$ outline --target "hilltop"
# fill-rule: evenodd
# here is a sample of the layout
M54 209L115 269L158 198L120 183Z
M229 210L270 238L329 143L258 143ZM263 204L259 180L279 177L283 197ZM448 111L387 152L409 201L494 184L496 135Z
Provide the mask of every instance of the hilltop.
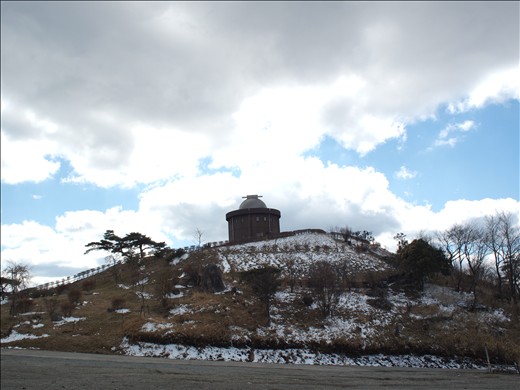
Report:
M520 327L513 319L505 302L484 297L477 311L470 307L472 298L469 293L455 291L449 277L438 276L430 280L421 292L399 282L395 268L388 259L392 254L361 239L345 240L326 233L304 231L287 237L238 245L225 245L191 252L167 262L163 259L148 256L140 265L118 264L80 281L47 290L32 291L24 311L13 317L9 316L9 304L2 304L1 347L37 348L54 350L167 357L311 364L350 364L469 368L485 367L486 347L492 364L512 364L520 359ZM321 261L329 263L341 274L343 288L332 313L325 318L319 310L317 293L308 287L307 274L312 266ZM242 279L242 273L263 266L273 266L282 270L282 282L271 304L271 322L267 324L261 303L247 282ZM211 268L214 264L221 273L223 285L220 289L205 283L205 272Z

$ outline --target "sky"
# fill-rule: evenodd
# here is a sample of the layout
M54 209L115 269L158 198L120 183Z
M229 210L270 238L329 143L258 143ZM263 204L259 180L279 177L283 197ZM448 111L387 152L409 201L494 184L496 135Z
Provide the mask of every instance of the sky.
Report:
M519 161L520 41L519 2L22 2L1 1L1 267L12 261L30 265L34 283L53 281L105 263L103 252L84 254L86 243L99 240L108 228L120 236L136 231L176 248L196 243L196 230L203 231L203 242L227 240L226 213L238 208L244 195L259 194L268 207L281 210L281 230L344 227L370 231L385 248L395 249L394 235L400 231L412 237L426 231L444 230L457 223L503 211L519 214Z

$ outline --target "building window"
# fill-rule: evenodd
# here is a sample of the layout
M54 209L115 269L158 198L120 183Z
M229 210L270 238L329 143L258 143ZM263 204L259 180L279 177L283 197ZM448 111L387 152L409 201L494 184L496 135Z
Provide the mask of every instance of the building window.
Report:
M256 222L259 222L260 221L260 217L257 216L256 218Z
M263 220L266 221L267 221L267 217L264 217Z

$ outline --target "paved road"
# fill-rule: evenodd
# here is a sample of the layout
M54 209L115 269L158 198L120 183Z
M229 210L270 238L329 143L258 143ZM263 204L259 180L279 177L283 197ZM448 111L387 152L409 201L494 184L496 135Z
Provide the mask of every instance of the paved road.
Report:
M472 370L408 369L398 368L351 367L290 365L174 360L155 358L69 353L34 350L23 350L1 349L1 377L0 381L2 390L19 389L71 389L119 389L123 390L134 389L209 389L213 390L228 389L324 389L356 388L379 389L383 388L412 389L520 389L520 379L517 375L507 374L493 374Z

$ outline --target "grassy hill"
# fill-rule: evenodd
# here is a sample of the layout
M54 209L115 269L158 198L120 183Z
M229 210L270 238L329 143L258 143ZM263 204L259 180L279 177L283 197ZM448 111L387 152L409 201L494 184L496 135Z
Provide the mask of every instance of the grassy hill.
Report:
M222 359L233 350L233 360L297 362L302 363L349 363L348 359L372 354L395 355L433 355L445 359L471 358L483 362L486 347L493 364L520 362L520 326L513 320L507 303L496 300L490 292L482 291L479 310L470 310L471 294L454 292L450 277L439 277L427 284L424 291L409 289L395 280L396 270L385 260L388 252L361 241L346 243L327 234L306 232L274 240L206 249L177 258L168 263L162 259L148 258L140 265L120 264L81 281L49 290L32 293L33 299L20 303L19 315L9 316L10 303L1 305L1 347L13 347L114 354L146 354L169 357L201 357ZM316 292L309 288L306 281L309 268L318 261L330 262L341 275L343 290L331 316L325 318L318 308ZM241 279L241 272L268 265L282 269L283 282L275 296L271 308L271 323L267 324L263 306L248 284ZM214 292L203 283L203 271L208 264L215 264L222 272L224 291ZM260 351L269 351L275 360L263 359ZM201 354L209 348L219 348L217 352ZM312 360L327 355L329 360Z

